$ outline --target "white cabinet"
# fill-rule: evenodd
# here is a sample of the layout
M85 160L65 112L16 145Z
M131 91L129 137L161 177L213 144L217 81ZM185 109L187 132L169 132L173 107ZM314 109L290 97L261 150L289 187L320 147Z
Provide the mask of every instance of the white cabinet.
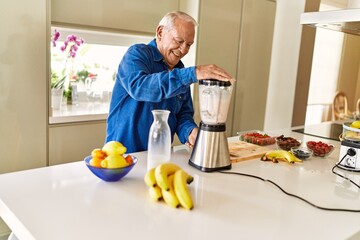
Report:
M59 164L72 162L77 161L81 161L86 156L90 155L92 150L96 148L100 148L104 145L106 130L106 124L105 120L103 121L92 122L82 123L66 124L56 125L51 125L49 129L49 165L55 165Z
M341 10L330 11L310 12L306 12L301 15L301 24L310 25L310 26L326 28L327 29L334 30L356 35L360 35L360 9L345 9Z
M1 140L0 149L1 154L0 163L0 174L2 173L45 166L47 157L47 100L47 51L46 47L48 44L47 37L47 0L35 0L31 1L23 0L16 1L8 0L1 0L2 6L0 13L0 131Z
M52 22L96 27L112 29L117 29L133 31L148 32L155 32L157 24L164 14L170 11L178 10L179 6L179 0L149 0L108 0L104 1L90 0L79 0L75 1L71 0L51 0L51 18Z

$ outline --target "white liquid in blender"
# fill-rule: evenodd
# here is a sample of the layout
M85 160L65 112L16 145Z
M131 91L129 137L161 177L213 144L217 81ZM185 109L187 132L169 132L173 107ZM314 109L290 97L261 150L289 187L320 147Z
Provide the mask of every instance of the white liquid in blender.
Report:
M222 90L223 91L218 91L209 87L203 91L200 95L200 105L201 119L204 123L209 124L214 124L225 123L226 121L229 106L230 102L231 92Z

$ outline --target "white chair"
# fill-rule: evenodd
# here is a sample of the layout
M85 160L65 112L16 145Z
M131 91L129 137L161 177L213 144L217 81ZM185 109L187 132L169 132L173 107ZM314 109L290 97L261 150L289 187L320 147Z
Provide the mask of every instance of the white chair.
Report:
M332 121L345 119L351 114L350 111L348 109L348 101L347 97L345 93L341 91L337 91L335 95L333 100L332 107Z

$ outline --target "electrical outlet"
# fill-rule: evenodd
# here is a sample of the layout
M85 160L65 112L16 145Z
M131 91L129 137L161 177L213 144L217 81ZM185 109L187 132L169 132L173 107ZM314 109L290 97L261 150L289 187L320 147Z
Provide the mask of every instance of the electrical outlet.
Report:
M350 168L355 168L356 166L356 158L354 157L347 157L345 160L345 165Z

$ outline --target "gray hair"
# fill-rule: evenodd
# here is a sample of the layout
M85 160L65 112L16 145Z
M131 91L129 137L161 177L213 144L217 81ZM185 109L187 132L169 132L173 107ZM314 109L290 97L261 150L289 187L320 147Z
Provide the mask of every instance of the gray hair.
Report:
M161 20L158 26L165 26L163 27L169 29L173 28L175 20L178 19L180 19L186 22L191 22L194 26L195 27L198 25L195 19L186 13L181 11L173 11L175 12L170 12L165 15Z

